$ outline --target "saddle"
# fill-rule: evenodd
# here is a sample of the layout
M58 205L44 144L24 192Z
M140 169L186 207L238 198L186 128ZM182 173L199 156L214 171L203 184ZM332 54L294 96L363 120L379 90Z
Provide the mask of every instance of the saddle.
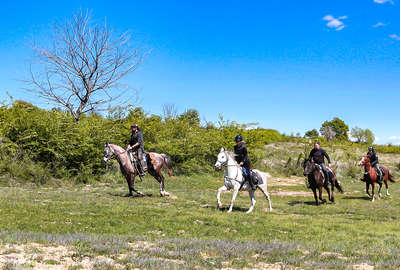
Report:
M260 175L256 172L255 172L252 170L250 170L250 177L249 177L252 182L253 185L256 186L260 184L262 184L262 179ZM246 177L246 173L247 174L245 169L243 168L242 167L243 176Z
M330 183L330 180L332 180L334 178L334 174L331 168L327 166L326 168L328 172L328 177L329 179L327 179ZM319 164L315 164L315 165L319 170L323 172L322 175L324 179L324 181L326 180L325 177L325 175L322 168Z

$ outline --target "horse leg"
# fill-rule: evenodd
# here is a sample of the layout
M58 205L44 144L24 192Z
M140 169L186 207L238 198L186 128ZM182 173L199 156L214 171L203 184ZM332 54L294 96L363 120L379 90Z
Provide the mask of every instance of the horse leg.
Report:
M252 189L249 190L249 194L251 201L251 206L246 213L247 213L247 214L252 212L254 208L256 202L255 197L255 191Z
M228 213L232 212L234 202L238 193L239 189L239 187L237 186L234 187L233 195L231 201L230 207L229 208Z
M221 193L228 190L228 188L224 185L218 189L217 196L217 202L218 208L221 208L222 206L221 200L220 199Z
M335 182L336 181L335 179L331 185L331 202L335 202L334 194Z
M383 183L377 183L379 184L378 195L379 193L379 198L383 197L382 196L381 190L383 185L381 184Z
M368 197L371 197L371 194L369 192L369 183L366 183L366 193Z
M319 201L317 196L316 189L315 187L312 187L312 189L316 203L317 207L319 205Z
M386 189L386 195L389 196L390 196L388 185L388 182L386 178L384 181Z
M269 211L272 211L272 208L270 196L268 192L267 193L267 188L265 183L265 187L264 185L260 185L259 187L265 196L268 202L269 207Z
M332 201L330 189L329 191L329 184L328 186L324 186L324 187L328 194L328 198L331 202Z
M375 183L372 183L372 202L376 201L375 200L375 193L374 195L375 189Z
M169 193L165 191L165 179L161 172L159 172L160 186L160 195L163 196L170 196L170 194Z
M128 186L129 192L128 196L132 197L133 195L134 188L133 187L133 181L131 181L131 175L127 174L125 176Z
M324 204L326 201L326 200L322 198L322 186L319 186L318 188L319 194L319 198Z

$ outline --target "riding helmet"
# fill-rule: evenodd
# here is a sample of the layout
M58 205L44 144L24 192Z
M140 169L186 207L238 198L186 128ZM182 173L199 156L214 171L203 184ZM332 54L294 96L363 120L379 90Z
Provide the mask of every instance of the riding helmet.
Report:
M368 149L368 151L374 151L374 149L371 145Z
M243 137L241 135L237 135L234 140L236 141L234 142L239 142L243 141Z
M131 124L131 128L135 127L138 128L138 125L136 123L132 123L134 124Z

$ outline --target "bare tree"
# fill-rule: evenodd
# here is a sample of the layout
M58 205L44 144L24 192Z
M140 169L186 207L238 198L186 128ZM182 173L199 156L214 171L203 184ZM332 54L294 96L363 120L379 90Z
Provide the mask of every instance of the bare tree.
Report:
M332 127L328 126L322 126L320 132L321 130L322 135L328 140L326 141L329 141L335 138L336 134L336 133L333 129Z
M177 117L178 113L178 111L176 105L172 103L166 103L162 105L163 113L164 118L171 119L175 119Z
M82 114L103 109L105 105L121 97L123 93L127 91L128 86L120 83L121 79L136 69L143 59L143 54L137 49L132 48L130 44L131 38L130 34L126 32L118 35L106 23L98 24L92 23L89 13L81 11L73 15L72 19L62 24L55 24L51 48L47 48L33 45L33 49L36 54L39 70L34 70L31 64L30 69L30 78L26 81L34 87L30 88L50 103L66 108L74 117L76 123Z

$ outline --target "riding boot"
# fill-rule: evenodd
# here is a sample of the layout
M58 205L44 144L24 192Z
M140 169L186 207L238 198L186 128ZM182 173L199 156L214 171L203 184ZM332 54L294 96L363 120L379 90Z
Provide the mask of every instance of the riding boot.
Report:
M246 177L249 184L252 190L256 190L256 186L254 184L251 176L249 172L248 175Z
M366 182L366 177L368 174L369 173L364 173L363 177L359 179L363 182Z
M381 184L383 181L383 177L382 177L380 172L377 172L377 183Z

